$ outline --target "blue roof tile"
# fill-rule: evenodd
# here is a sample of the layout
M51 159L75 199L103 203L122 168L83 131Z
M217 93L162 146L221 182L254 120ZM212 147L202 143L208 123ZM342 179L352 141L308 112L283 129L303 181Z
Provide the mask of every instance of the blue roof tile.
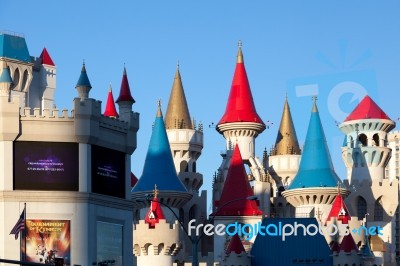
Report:
M31 62L31 58L26 44L25 38L20 36L13 35L2 33L0 33L0 57L3 57L11 59L18 60L26 62Z
M132 190L132 193L146 191L153 191L155 184L160 191L171 191L188 192L178 177L175 168L167 135L161 111L159 107L155 121L146 158L142 175Z
M12 79L8 68L6 66L5 69L4 67L0 76L0 83L12 83Z
M83 63L83 64L80 76L78 81L76 85L76 87L81 86L86 86L90 88L92 88L91 84L90 83L89 78L88 78L85 66L85 63Z
M315 187L337 187L338 181L341 183L340 179L335 172L333 166L327 144L316 103L314 101L314 104L309 124L304 148L298 172L294 178L288 189L306 188Z

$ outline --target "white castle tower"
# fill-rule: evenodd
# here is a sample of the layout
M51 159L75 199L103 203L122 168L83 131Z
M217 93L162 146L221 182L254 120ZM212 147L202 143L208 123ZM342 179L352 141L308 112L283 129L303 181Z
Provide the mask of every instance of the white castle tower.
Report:
M203 146L203 133L201 124L196 127L194 119L191 119L182 83L179 67L178 65L175 75L165 117L165 125L172 154L174 163L178 176L188 191L193 196L189 202L179 209L179 214L181 221L185 224L194 219L199 223L203 223L206 219L207 215L207 195L206 191L199 191L203 183L203 175L197 171L197 160L201 154ZM191 243L188 238L185 238L187 248L186 252L190 251Z
M273 147L269 156L268 157L268 163L266 167L272 178L273 182L273 195L271 195L271 201L273 205L271 207L271 216L278 217L293 217L293 208L285 199L282 195L282 193L291 183L298 170L301 156L301 151L298 142L296 133L291 114L288 100L286 97L279 129L274 147Z
M236 65L228 101L226 107L226 111L218 123L216 128L219 133L223 135L226 140L226 154L223 154L223 161L214 179L213 188L213 201L219 200L226 177L233 148L238 144L244 162L249 166L251 173L249 177L249 181L253 181L254 188L254 192L260 201L260 207L263 213L269 213L270 200L269 196L270 192L270 183L269 178L262 164L255 155L255 140L258 135L264 131L266 127L264 123L257 113L254 103L244 63L241 45L241 41L239 44Z
M385 169L391 156L391 149L388 145L388 140L387 136L388 132L394 128L395 124L369 96L365 96L357 106L339 127L342 132L346 134L346 144L342 149L342 156L347 169L348 179L345 183L351 193L346 202L350 212L357 215L358 220L365 222L370 226L379 226L383 228L382 235L371 236L370 242L372 251L375 256L374 264L394 265L395 261L396 225L396 211L398 207L399 191L397 179L388 179L385 175Z
M183 262L184 258L183 254L178 254L178 251L185 247L184 240L187 236L182 234L176 215L179 211L192 197L192 193L187 192L186 188L178 177L174 165L169 143L161 110L161 105L159 101L159 104L142 175L136 184L132 189L132 199L135 205L134 211L138 224L134 224L133 240L135 255L137 258L138 266L151 265L172 265L174 261ZM153 228L144 222L149 215L148 206L153 204L155 200L146 203L145 198L154 193L160 203L167 205L170 209L164 211L166 223L161 221ZM155 193L153 189L156 185L158 189Z
M314 217L321 221L326 219L332 203L338 193L345 197L349 192L343 186L341 181L335 172L333 167L320 118L316 103L315 96L302 156L298 172L289 186L287 190L283 191L282 194L288 202L296 208L296 217Z

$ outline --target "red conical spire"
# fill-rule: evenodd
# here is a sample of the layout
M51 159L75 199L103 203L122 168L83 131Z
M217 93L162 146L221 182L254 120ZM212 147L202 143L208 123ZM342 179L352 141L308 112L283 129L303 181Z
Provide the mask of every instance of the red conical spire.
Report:
M104 115L105 116L116 118L120 117L119 116L116 110L115 103L114 104L114 99L111 86L110 84L110 89L109 89L107 101L105 110Z
M55 66L55 65L46 48L44 48L40 56L41 60L42 60L42 64L50 65L51 66Z
M241 48L241 42L239 42L239 49L238 51L236 67L228 100L225 113L218 123L219 124L238 122L253 122L257 123L264 124L264 123L257 113L255 107L249 83L243 60L243 56Z
M216 204L216 208L223 206L220 210L217 210L216 216L237 216L260 215L262 214L257 205L256 201L247 199L245 199L254 195L247 177L238 145L236 145L232 156L226 179L220 199ZM224 205L224 204L237 199L243 199L228 205Z
M340 245L340 251L344 251L345 253L349 253L354 250L354 251L358 252L358 249L356 244L351 234L349 234L344 236L342 241Z
M233 252L234 252L237 254L239 254L246 251L245 250L244 247L238 235L236 233L231 239L231 240L226 251L227 256Z
M367 95L366 95L352 112L346 117L345 122L353 120L366 119L385 119L390 120L390 119L382 109Z
M126 71L126 68L124 67L123 75L121 85L120 92L119 96L116 101L118 103L122 101L125 101L135 103L135 101L132 96L131 93L129 84Z
M342 197L340 194L338 194L335 199L333 203L332 202L332 207L330 212L328 216L326 221L330 221L332 219L336 218L336 219L341 221L343 225L344 224L348 224L348 221L351 220L351 217L346 206Z
M151 228L155 228L155 226L159 221L161 219L165 219L165 217L160 204L158 201L158 191L157 186L155 186L154 193L154 197L150 204L150 206L146 214L145 221L149 226Z
M138 182L138 178L131 172L131 176L130 174L131 178L131 188L133 188L136 184Z

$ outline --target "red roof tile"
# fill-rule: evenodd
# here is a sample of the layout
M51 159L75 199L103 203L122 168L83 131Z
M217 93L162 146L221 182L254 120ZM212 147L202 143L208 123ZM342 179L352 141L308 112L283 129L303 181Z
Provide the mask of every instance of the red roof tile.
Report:
M331 220L332 219L336 218L336 219L341 221L343 225L344 224L348 224L348 221L351 220L351 217L346 206L342 197L340 194L338 194L335 199L333 203L329 214L327 218L326 222Z
M347 117L344 122L355 120L364 119L386 119L390 120L390 119L382 109L367 95L366 95L357 106Z
M354 251L358 252L358 249L356 244L351 234L349 234L344 236L342 241L340 245L340 251L345 251L343 252L349 253L354 250Z
M42 60L42 64L50 65L51 66L55 66L55 65L46 48L44 48L40 56L41 60Z
M223 116L220 120L218 124L230 123L237 122L254 122L264 124L264 123L257 113L255 107L247 75L242 57L241 49L239 47L239 55L241 56L237 63L226 108L225 114Z
M121 84L119 97L118 97L116 101L117 103L121 101L126 101L130 102L135 103L135 101L132 96L131 93L129 84L126 71L126 68L124 68L124 70Z
M244 247L238 235L237 234L232 237L230 242L226 251L226 254L231 254L232 252L236 252L234 253L239 254L245 251Z
M117 118L119 117L118 113L117 113L115 105L114 100L113 94L111 88L110 89L108 93L108 96L106 104L105 113L104 111L104 116L112 117Z
M246 216L261 215L262 213L259 209L255 200L244 199L254 195L247 177L238 145L236 145L232 156L226 179L221 196L219 201L216 201L216 207L221 209L217 211L216 216ZM244 200L239 200L230 204L226 204L231 201L235 201L237 199L242 199Z
M159 222L160 219L165 219L164 213L163 212L161 206L156 197L154 197L148 210L146 214L145 221L149 226L151 228L155 228L155 224Z

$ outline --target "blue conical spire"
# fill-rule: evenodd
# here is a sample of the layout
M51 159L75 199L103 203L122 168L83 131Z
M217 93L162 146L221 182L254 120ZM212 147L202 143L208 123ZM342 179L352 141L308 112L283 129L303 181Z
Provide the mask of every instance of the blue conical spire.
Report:
M289 187L291 189L317 187L337 187L338 182L342 183L334 170L327 144L315 99L314 97L314 101L309 124L304 148L298 172Z
M91 84L90 83L89 78L88 78L85 66L85 63L83 63L83 64L80 76L78 81L76 85L76 87L82 86L86 86L87 87L92 88Z
M146 158L142 175L135 186L133 187L132 192L153 191L155 184L160 191L173 191L188 192L178 177L175 169L166 131L161 109L160 102L159 104L150 142Z
M0 76L0 83L12 83L12 80L8 67L4 67Z

